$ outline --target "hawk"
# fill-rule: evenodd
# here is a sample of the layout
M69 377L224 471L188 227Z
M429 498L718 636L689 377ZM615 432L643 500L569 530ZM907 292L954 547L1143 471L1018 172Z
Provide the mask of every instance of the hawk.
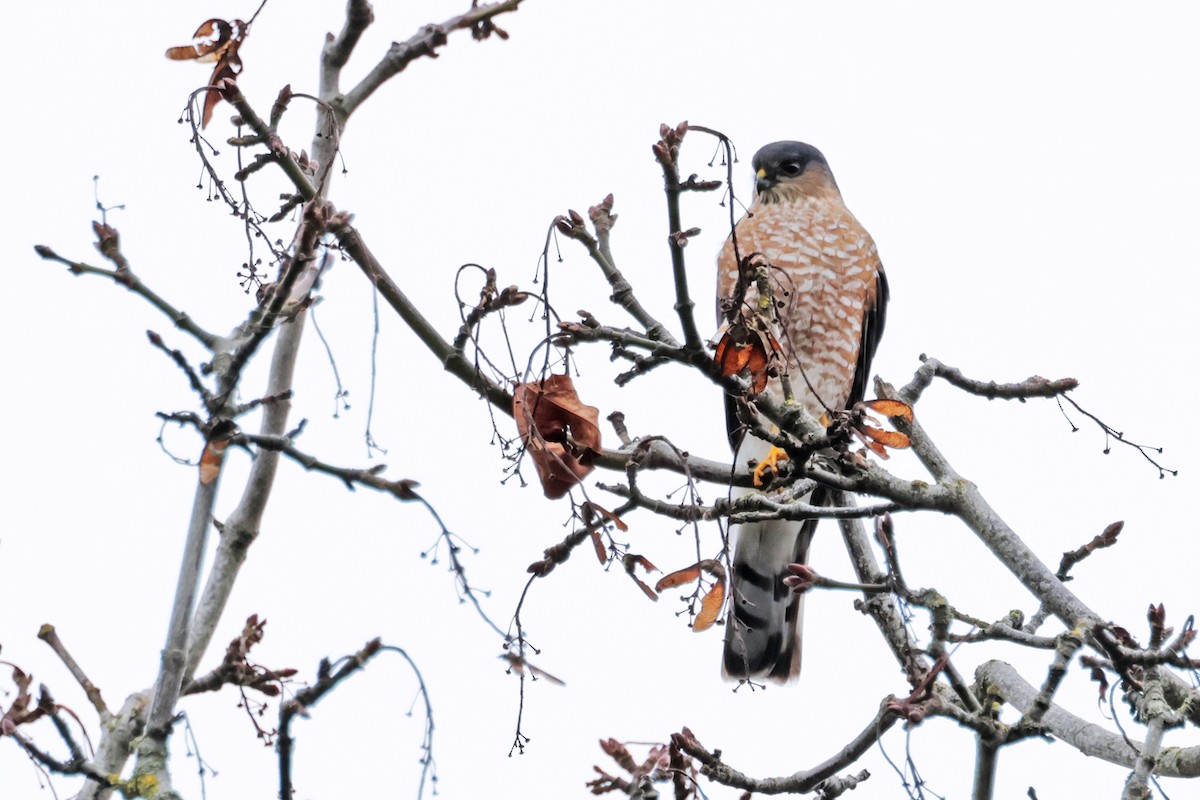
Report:
M745 319L759 322L773 339L779 373L788 381L794 399L815 418L847 408L863 398L871 361L884 326L888 287L873 239L846 207L825 156L813 146L792 140L765 145L752 157L756 178L754 200L718 256L718 305L730 305L739 281L739 257L756 256L769 264L769 286L774 308L760 306L755 281L743 284ZM804 563L817 519L802 521L774 521L736 525L730 609L725 638L723 672L732 679L769 679L781 683L795 679L800 671L803 595L793 593L783 584L787 563ZM771 458L769 443L745 433L735 414L735 399L726 397L730 440L738 464ZM764 391L782 403L785 395L780 377L771 377ZM808 501L817 506L826 500L819 488Z

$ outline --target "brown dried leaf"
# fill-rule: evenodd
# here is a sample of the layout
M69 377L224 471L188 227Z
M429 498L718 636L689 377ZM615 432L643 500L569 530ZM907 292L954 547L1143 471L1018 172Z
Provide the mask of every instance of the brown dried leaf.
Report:
M717 345L714 358L720 369L723 376L734 376L747 371L751 378L751 392L758 394L766 388L768 376L769 354L763 343L761 336L743 325L732 327L721 339Z
M536 678L542 678L555 685L564 686L565 682L551 674L527 662L526 663L532 675Z
M649 599L656 602L658 597L654 590L649 587L644 581L630 573L631 578Z
M671 573L660 579L656 584L655 589L660 592L667 588L671 588L695 581L700 578L700 569L698 564Z
M521 438L534 461L545 495L552 500L561 497L594 469L591 462L601 447L598 409L581 402L568 375L552 375L543 381L517 384L513 397L513 413Z
M635 566L640 566L648 572L659 571L657 567L651 563L648 559L641 555L635 554L626 554L623 562L628 573L633 574Z
M165 55L169 60L196 60L202 63L217 61L233 36L233 26L224 19L212 18L201 24L193 35L193 44L167 48Z
M622 532L627 532L629 529L627 524L623 522L619 516L612 512L592 502L589 501L584 503L585 508L589 509L612 523Z
M221 59L210 78L210 87L206 94L201 123L201 129L205 128L210 121L215 107L221 101L221 92L219 87L224 80L236 81L236 76L241 70L241 63L235 51L229 60Z
M535 678L543 678L556 685L562 686L566 683L558 678L533 665L525 659L518 655L509 653L500 657L509 662L511 669L522 675L527 671Z
M598 531L592 531L590 535L593 542L596 554L599 561L602 566L607 563L607 550Z
M25 711L33 705L32 697L29 691L33 676L25 672L15 665L12 665L12 680L17 689L16 697L11 707L15 711Z
M168 48L165 54L170 60L194 60L200 63L216 63L205 98L201 124L202 128L206 127L221 96L218 86L225 80L235 81L242 70L242 64L238 51L248 32L248 25L242 20L227 21L216 17L203 23L193 35L193 44Z
M645 557L637 554L627 553L623 559L623 564L627 573L632 579L651 600L657 601L658 597L655 591L635 575L635 569L640 566L648 572L659 570Z
M216 424L210 433L201 456L199 468L200 480L202 485L209 485L219 476L224 454L232 437L239 433L237 426L231 421L226 420Z
M1103 703L1107 696L1109 686L1106 675L1102 669L1098 667L1093 667L1090 676L1092 680L1098 683L1098 690L1099 698L1098 702Z

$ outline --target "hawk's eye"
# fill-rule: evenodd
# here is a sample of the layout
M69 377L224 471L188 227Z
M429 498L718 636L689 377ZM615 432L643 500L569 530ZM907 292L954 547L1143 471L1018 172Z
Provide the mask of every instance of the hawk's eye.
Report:
M804 170L801 164L797 162L786 162L781 165L780 170L782 174L793 177L798 175Z

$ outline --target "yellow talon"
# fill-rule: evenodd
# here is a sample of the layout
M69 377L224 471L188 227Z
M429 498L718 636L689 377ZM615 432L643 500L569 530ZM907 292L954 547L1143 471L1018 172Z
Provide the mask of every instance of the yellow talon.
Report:
M786 452L778 447L772 446L769 452L755 467L753 471L753 482L756 487L762 487L766 482L763 477L768 468L778 473L778 463L781 459L785 461L788 457Z

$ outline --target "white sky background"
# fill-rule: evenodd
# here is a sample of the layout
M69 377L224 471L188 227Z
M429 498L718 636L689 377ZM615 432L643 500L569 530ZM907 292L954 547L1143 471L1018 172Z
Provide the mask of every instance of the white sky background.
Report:
M1194 436L1197 183L1199 179L1194 5L1014 4L987 10L951 4L529 2L500 23L513 37L479 44L458 33L437 61L419 61L377 93L350 122L332 201L352 213L374 253L448 336L458 324L451 283L457 266L472 260L499 270L501 284L529 284L551 217L616 194L615 256L645 303L674 325L660 173L649 152L660 122L687 120L726 131L741 148L736 190L750 196L749 156L766 142L795 137L822 147L853 210L875 237L893 286L876 373L906 382L924 351L981 378L1078 377L1077 401L1134 439L1167 447L1161 461L1181 474L1165 480L1129 447L1102 456L1104 435L1077 415L1075 435L1052 403L1000 404L933 386L916 411L951 460L1050 565L1118 518L1127 521L1120 545L1076 567L1074 591L1142 638L1146 605L1163 601L1175 626L1197 609ZM196 408L183 375L144 339L150 327L199 362L201 354L143 301L98 278L77 278L33 255L35 242L99 265L90 230L94 174L128 257L145 282L214 331L228 331L249 309L234 275L247 254L242 228L195 186L201 168L178 118L188 92L207 81L208 68L163 58L207 17L248 17L255 3L20 3L9 12L6 218L10 276L0 300L0 332L8 344L0 656L30 671L97 731L84 696L35 632L50 621L113 707L154 680L196 478L159 451L154 412ZM312 677L320 657L348 654L376 635L407 650L424 672L434 704L439 791L446 797L582 797L594 763L615 774L595 740L661 741L685 724L736 767L758 776L787 774L825 759L868 721L881 698L907 686L850 594L816 594L807 603L804 675L796 687L734 694L718 675L721 630L692 635L674 592L652 605L619 571L604 573L586 548L533 590L523 615L543 667L568 683L527 685L523 729L532 739L524 756L507 758L516 720L518 680L503 673L498 639L455 595L451 575L419 558L438 531L425 512L284 464L263 528L205 665L211 668L250 612L270 620L257 661ZM467 565L495 620L507 624L531 562L566 533L567 504L501 481L503 464L482 405L446 374L387 310L383 312L374 436L387 450L388 476L415 478L451 528L481 550ZM385 654L297 723L297 798L414 797L422 724L406 715L416 686L400 659ZM328 276L317 313L354 407L334 420L334 379L313 329L306 332L294 419L310 419L301 447L338 464L371 466L361 440L368 398L372 293L356 266L343 262ZM899 515L896 526L909 584L936 587L961 608L987 620L1036 605L962 525L927 515ZM697 455L726 459L719 392L666 368L619 392L610 383L618 369L598 352L584 359L581 392L605 414L619 407L636 435L665 434ZM323 34L341 29L343 5L270 2L243 47L242 90L264 115L282 85L313 92ZM208 798L275 797L275 752L258 744L232 690L183 702L209 765ZM1030 741L1002 752L998 796L1082 797L1079 781L1112 796L1126 771L1083 759L1063 745ZM935 719L910 736L895 728L883 741L894 760L910 750L930 789L951 798L970 795L973 737ZM344 74L347 88L396 40L467 7L467 2L376 3L376 19ZM584 251L565 240L552 273L553 300L564 317L583 307L612 324L627 323ZM684 220L704 229L687 250L700 321L709 333L715 254L727 231L717 195L688 197ZM669 522L642 513L629 517L631 548L668 570L691 563L695 545ZM50 797L16 746L0 741L0 795L9 800ZM990 656L1013 660L1039 682L1050 657L1003 648L958 651L963 673ZM824 526L812 553L817 570L837 578L852 575L833 526ZM854 798L904 796L877 749L861 762L874 774ZM1075 712L1103 722L1085 673L1075 669L1059 699ZM708 138L685 141L685 171L721 179ZM294 149L309 146L312 110L295 101L283 131ZM218 512L236 504L247 459L233 454ZM208 134L231 165L229 107L219 106ZM197 798L200 786L175 739L177 786ZM189 433L168 430L169 447L184 455L199 452ZM250 187L268 212L278 187L273 177ZM260 358L242 390L253 397L266 370ZM893 460L899 474L924 477L912 459ZM37 741L63 754L48 726ZM1194 736L1174 732L1166 745L1195 744ZM1196 788L1166 784L1172 798ZM737 794L705 783L713 798ZM60 797L75 784L54 778Z

